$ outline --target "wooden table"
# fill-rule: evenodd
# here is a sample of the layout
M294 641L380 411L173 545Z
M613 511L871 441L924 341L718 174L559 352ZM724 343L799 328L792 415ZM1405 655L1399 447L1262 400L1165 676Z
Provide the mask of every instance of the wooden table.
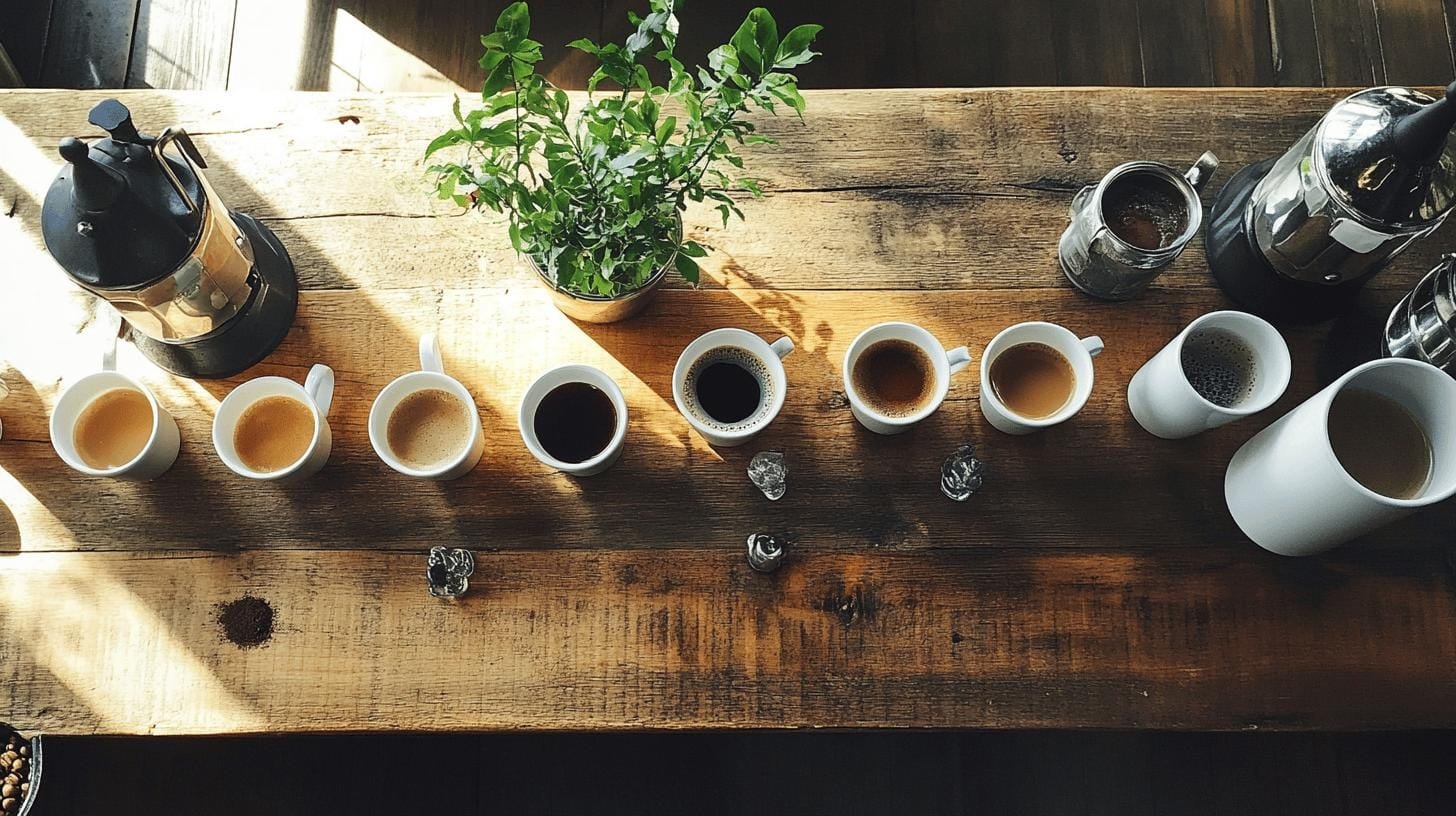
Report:
M1345 323L1288 329L1295 379L1279 406L1259 417L1177 443L1145 435L1126 412L1124 389L1134 370L1194 315L1229 305L1210 281L1198 243L1140 301L1110 306L1075 293L1057 269L1054 249L1072 192L1131 157L1185 164L1210 147L1226 161L1221 174L1285 148L1341 94L1338 90L1022 90L811 93L807 118L764 121L783 146L749 155L768 193L725 231L709 211L689 213L689 233L713 248L704 291L666 290L643 319L612 326L578 325L560 315L510 253L499 219L457 214L429 197L418 160L426 141L449 121L449 99L436 96L231 95L130 92L124 96L144 131L180 122L194 135L227 202L266 221L291 249L305 293L289 340L251 375L301 376L318 360L336 369L334 458L317 478L288 488L247 483L227 472L209 445L212 410L238 381L190 382L163 375L126 347L120 367L150 383L181 424L184 446L174 470L150 485L93 480L66 470L48 445L46 415L63 385L96 365L107 323L53 266L39 239L38 205L57 166L56 139L85 131L91 92L0 93L0 350L11 395L0 407L0 716L26 732L187 734L279 731L851 727L1387 728L1456 726L1456 589L1452 505L1434 508L1324 557L1290 561L1264 552L1240 536L1221 501L1222 468L1240 443L1339 372L1351 330ZM976 352L1003 326L1043 318L1107 340L1090 403L1075 421L1027 439L998 435L979 416L975 373L959 375L941 412L905 437L875 437L855 425L840 387L844 346L866 325L900 317ZM459 482L427 485L394 475L369 450L364 419L378 389L413 364L418 333L439 331L449 368L477 395L488 439L483 463ZM677 352L701 331L729 325L796 341L781 418L752 445L716 452L692 434L667 391ZM633 418L624 457L607 475L578 481L542 468L521 445L514 408L531 377L568 360L601 365L624 386ZM424 550L446 542L478 553L471 594L454 604L425 594ZM991 471L987 489L962 506L938 495L935 468L961 441L978 443ZM277 629L265 646L240 650L221 636L217 606L247 594L270 601ZM1453 240L1449 228L1412 251L1370 285L1364 308L1386 309ZM742 542L754 530L790 531L799 541L791 563L770 577L748 570ZM788 498L770 505L744 478L747 458L761 449L785 450L792 472Z

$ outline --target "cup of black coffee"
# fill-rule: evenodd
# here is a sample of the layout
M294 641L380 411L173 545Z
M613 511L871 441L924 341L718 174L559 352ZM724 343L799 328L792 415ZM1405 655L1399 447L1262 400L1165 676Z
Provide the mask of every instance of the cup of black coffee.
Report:
M673 380L674 402L691 426L712 445L726 447L744 444L775 419L784 404L787 381L782 359L795 348L791 339L783 337L770 344L750 332L733 327L711 331L699 337L685 348L675 366Z
M573 476L591 476L606 470L619 458L624 444L628 421L627 405L621 389L606 373L592 366L573 364L552 369L536 379L523 397L518 414L519 427L526 447L542 463Z

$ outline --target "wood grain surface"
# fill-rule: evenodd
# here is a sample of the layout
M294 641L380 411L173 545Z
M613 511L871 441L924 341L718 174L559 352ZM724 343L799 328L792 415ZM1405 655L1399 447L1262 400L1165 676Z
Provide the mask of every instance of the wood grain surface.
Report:
M294 254L304 291L294 332L268 361L246 374L300 377L316 361L335 368L334 458L319 476L298 486L259 486L230 475L210 448L211 411L238 381L190 382L162 375L125 347L120 368L147 381L182 426L183 452L174 470L147 486L92 480L67 471L51 451L45 419L59 392L98 361L108 322L57 270L39 242L39 204L56 168L55 140L80 132L95 93L0 93L0 248L8 294L0 303L0 372L12 394L0 406L0 714L23 731L129 733L829 726L1289 728L1435 727L1456 725L1456 597L1452 593L1453 507L1437 506L1325 557L1295 561L1268 555L1239 536L1221 501L1222 467L1244 439L1372 351L1375 321L1451 242L1447 227L1382 273L1347 319L1286 329L1296 372L1287 396L1266 414L1178 443L1150 438L1127 415L1124 391L1132 372L1192 317L1229 304L1210 283L1198 243L1141 300L1115 306L1084 299L1057 272L1054 249L1072 193L1127 158L1185 163L1210 147L1226 160L1221 176L1288 145L1343 91L1008 90L812 93L806 120L764 120L783 146L747 156L769 193L726 229L707 212L689 211L688 231L712 247L703 290L668 289L641 320L599 328L565 319L511 255L498 219L457 213L427 197L418 157L426 140L448 124L449 97L127 93L143 130L181 122L193 132L223 198L273 226ZM844 403L839 364L859 330L883 319L910 319L975 354L1006 324L1044 318L1106 340L1089 406L1072 422L1028 439L999 436L979 416L975 368L957 377L943 410L911 434L885 439L859 429ZM364 428L376 392L413 365L418 334L439 331L448 368L475 393L488 443L481 466L445 485L408 482L375 459ZM673 409L669 376L680 348L704 330L730 325L796 341L784 414L751 446L714 451ZM580 481L545 470L525 452L515 426L516 403L535 374L564 361L598 364L625 388L631 419L626 455L608 474ZM480 562L471 596L452 605L424 594L422 552L436 542L472 547ZM267 598L279 615L272 641L243 651L221 638L214 607L246 594ZM962 506L937 494L937 463L960 442L975 441L992 468L987 490ZM792 472L789 497L770 505L743 478L748 457L765 448L786 451ZM788 533L797 541L790 566L768 578L747 570L741 542L755 529Z

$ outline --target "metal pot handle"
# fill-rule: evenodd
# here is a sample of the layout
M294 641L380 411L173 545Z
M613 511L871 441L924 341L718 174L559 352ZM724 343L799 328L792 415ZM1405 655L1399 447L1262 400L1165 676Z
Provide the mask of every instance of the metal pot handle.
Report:
M155 139L150 148L152 155L171 184L180 196L187 204L190 212L197 213L201 211L201 205L192 198L164 156L165 147L174 142L178 144L182 156L199 179L199 184L204 184L202 170L206 168L206 164L192 141L184 129L169 126Z

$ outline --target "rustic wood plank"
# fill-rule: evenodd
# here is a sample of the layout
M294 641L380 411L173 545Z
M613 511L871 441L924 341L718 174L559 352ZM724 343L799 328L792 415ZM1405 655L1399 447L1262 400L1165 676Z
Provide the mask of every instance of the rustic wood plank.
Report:
M9 555L0 576L0 621L11 636L0 642L0 668L9 721L23 731L136 734L297 732L370 729L436 730L867 726L1306 728L1450 727L1456 720L1456 686L1447 669L1456 656L1456 606L1443 553L1430 550L1383 559L1294 561L1234 548L1091 553L1005 551L829 553L810 545L771 579L752 573L734 543L664 552L481 552L471 596L446 604L424 593L419 553L280 552L178 557L149 553ZM214 606L247 593L276 603L274 634L262 647L238 650L218 632Z
M1204 4L1208 23L1213 67L1214 84L1238 86L1268 86L1274 84L1273 43L1270 25L1269 0L1205 0Z
M1268 7L1272 70L1275 84L1289 86L1318 86L1324 84L1313 8L1310 0L1269 0Z
M1406 85L1447 85L1456 77L1456 67L1453 63L1451 41L1443 4L1424 0L1376 0L1377 23L1381 42L1381 55L1386 71L1386 83Z
M32 85L39 81L46 45L53 0L30 0L26 2L7 2L0 5L0 41L23 80Z
M996 3L991 13L981 24L992 31L992 84L998 86L1029 85L1056 85L1059 80L1059 39L1049 27L1049 22L1059 18L1061 10L1057 0L1024 0L1024 2Z
M1144 85L1144 74L1139 41L1137 0L1103 0L1087 13L1076 14L1076 23L1056 26L1058 85Z
M1158 0L1139 0L1137 10L1138 27L1143 64L1143 84L1152 87L1181 86L1207 86L1213 84L1212 56L1210 49L1207 18L1200 5Z
M897 82L890 78L881 84L896 86L915 85L929 87L971 87L995 85L994 56L1001 44L992 21L998 19L1001 8L1006 4L992 0L947 3L940 0L916 0L910 7L909 19L915 30L915 45L911 51L914 61L914 76ZM816 44L816 50L827 52L842 35L840 20L829 20L830 32L821 36L824 42ZM885 35L900 26L887 24L878 27ZM807 80L815 83L812 87L823 87L812 74ZM1027 52L1022 54L1023 58L1033 57L1029 42ZM816 19L817 8L807 19Z
M221 90L227 88L233 26L237 0L138 0L136 23L132 41L131 56L126 76L126 87L137 88Z
M54 0L48 40L57 46L47 49L38 86L61 88L119 88L125 84L132 48L133 30L137 17L137 0Z
M295 0L249 0L238 4L232 28L227 85L228 90L320 90L328 87L317 83L323 75L319 63L332 59L332 28L319 18L327 16L329 2L299 2Z
M1363 87L1385 84L1386 76L1376 18L1374 0L1310 0L1314 13L1324 83L1331 86L1352 86Z

